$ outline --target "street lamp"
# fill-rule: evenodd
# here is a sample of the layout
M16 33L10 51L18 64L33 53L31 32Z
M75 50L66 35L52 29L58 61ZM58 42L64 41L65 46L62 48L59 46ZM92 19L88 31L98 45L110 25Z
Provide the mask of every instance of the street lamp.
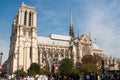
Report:
M0 55L0 65L1 67L2 58L3 52L1 52Z

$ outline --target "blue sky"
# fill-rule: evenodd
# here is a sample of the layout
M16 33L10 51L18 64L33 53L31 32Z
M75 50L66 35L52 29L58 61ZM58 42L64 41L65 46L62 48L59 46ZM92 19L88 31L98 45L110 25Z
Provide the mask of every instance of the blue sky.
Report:
M51 33L63 34L68 35L69 31L70 20L70 9L72 10L73 22L75 32L76 36L79 31L81 35L84 33L88 34L90 31L93 42L96 38L96 41L97 43L104 52L105 54L109 56L120 57L120 46L119 48L120 42L120 0L0 0L0 53L1 51L4 53L3 58L3 62L7 59L8 55L10 42L11 28L12 22L19 8L23 1L26 5L34 6L36 8L37 14L37 21L38 31L38 35L44 36L48 36Z

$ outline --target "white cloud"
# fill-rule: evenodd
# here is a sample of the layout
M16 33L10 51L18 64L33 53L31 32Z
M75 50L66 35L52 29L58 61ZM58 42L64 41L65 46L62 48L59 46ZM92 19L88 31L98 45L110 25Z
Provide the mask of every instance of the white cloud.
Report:
M86 31L91 32L93 38L95 38L100 42L98 42L100 47L104 50L105 54L110 55L117 57L120 57L120 53L119 55L120 50L119 47L120 43L119 39L120 41L120 31L117 29L119 29L118 26L120 26L120 24L117 22L120 22L120 16L118 16L118 15L120 11L116 6L119 6L117 5L119 4L115 3L111 4L113 3L106 5L107 4L99 5L94 6L92 2L91 4L86 7L87 17L85 20L85 22L83 22L87 24L84 24L85 28L85 30L88 30Z

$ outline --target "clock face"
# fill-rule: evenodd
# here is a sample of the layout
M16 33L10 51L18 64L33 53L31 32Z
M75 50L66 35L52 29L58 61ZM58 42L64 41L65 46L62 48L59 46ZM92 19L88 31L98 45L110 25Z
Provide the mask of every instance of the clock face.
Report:
M82 54L83 56L89 54L90 54L90 48L87 46L83 46L82 50Z

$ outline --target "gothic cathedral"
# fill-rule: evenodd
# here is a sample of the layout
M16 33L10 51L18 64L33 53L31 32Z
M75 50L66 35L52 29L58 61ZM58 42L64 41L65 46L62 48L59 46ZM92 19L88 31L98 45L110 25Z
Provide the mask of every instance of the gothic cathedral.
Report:
M84 55L89 54L99 54L99 55L103 54L103 51L93 42L92 41L90 35L85 34L81 35L80 36L79 32L77 37L74 36L74 29L72 21L72 13L70 13L70 25L69 34L68 36L64 35L56 34L50 34L50 36L49 37L37 36L37 13L35 7L27 6L23 2L18 11L18 13L14 19L12 26L12 30L10 40L10 47L8 61L8 73L11 74L15 72L16 70L23 69L25 72L29 68L31 63L37 63L39 64L41 68L43 68L47 70L50 70L52 66L59 63L63 58L68 58L73 60L74 64L78 63L76 62L81 62L81 59Z

